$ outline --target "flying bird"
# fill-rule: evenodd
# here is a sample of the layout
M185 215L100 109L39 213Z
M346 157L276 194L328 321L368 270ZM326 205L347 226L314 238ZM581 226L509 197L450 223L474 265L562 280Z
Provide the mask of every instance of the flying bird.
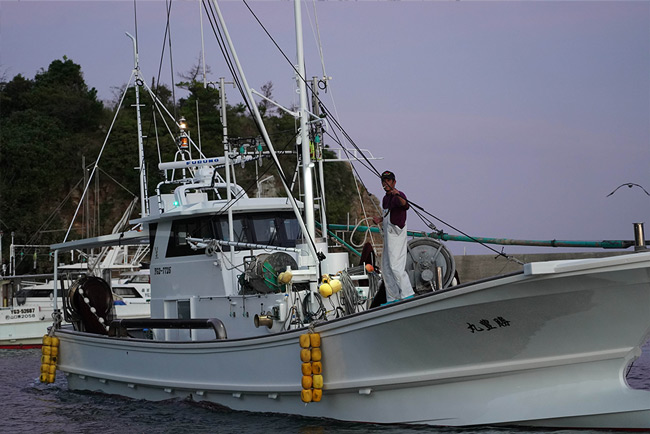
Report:
M608 197L612 195L619 189L622 187L627 186L628 188L632 188L634 186L641 188L645 193L646 195L650 196L650 194L645 188L638 184L634 183L624 183L616 188L616 189L606 196Z

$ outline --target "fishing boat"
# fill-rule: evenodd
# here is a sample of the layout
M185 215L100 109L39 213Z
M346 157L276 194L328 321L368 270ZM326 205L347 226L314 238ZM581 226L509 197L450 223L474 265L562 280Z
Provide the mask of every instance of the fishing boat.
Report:
M513 273L455 285L453 260L442 242L426 237L411 243L410 277L417 296L376 306L372 303L380 278L372 266L348 267L346 253L330 252L326 240L317 237L312 183L309 123L322 123L307 110L307 93L301 47L300 1L296 1L297 67L296 72L300 103L300 166L305 200L297 201L285 183L286 198L251 197L232 180L235 167L264 153L275 161L278 157L258 116L265 151L231 149L224 130L225 156L193 158L181 148L187 141L180 140L177 160L160 164L159 169L184 173L181 177L165 181L175 189L167 194L158 189L148 200L149 213L134 221L143 229L51 245L55 257L68 250L128 243L149 243L151 248L151 319L113 320L108 292L100 282L66 288L64 309L72 325L54 324L47 339L57 337L58 359L53 361L71 390L88 390L149 400L186 399L210 402L236 410L279 413L350 421L448 426L504 425L559 428L650 429L650 391L630 389L624 375L650 334L650 255L640 242L634 253L603 258L526 263ZM238 68L245 93L255 114L259 115L217 3L213 4Z

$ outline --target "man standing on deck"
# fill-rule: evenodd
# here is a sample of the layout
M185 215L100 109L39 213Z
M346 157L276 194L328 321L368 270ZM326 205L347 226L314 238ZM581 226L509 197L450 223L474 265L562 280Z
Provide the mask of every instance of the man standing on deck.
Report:
M409 205L405 194L395 188L396 183L395 176L391 171L384 171L381 176L381 180L385 193L382 203L384 217L373 217L375 224L383 223L384 245L381 270L385 286L387 302L406 298L414 295L407 272L405 270L407 250L407 239L406 216Z

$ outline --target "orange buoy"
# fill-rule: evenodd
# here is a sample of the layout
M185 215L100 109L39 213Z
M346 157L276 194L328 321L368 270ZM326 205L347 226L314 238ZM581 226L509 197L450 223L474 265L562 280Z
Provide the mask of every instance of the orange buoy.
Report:
M306 403L311 402L313 397L312 394L312 390L310 389L303 389L301 392L301 397L302 401Z

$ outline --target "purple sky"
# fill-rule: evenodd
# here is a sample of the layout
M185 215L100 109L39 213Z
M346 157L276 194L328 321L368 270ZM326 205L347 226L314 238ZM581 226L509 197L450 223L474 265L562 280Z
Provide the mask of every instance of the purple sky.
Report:
M325 101L333 111L332 95L340 121L358 145L385 159L374 163L379 170L392 169L409 198L465 232L476 236L536 239L633 239L632 222L650 220L650 198L640 188L623 188L610 198L605 196L622 183L633 182L650 189L650 1L603 2L316 2L316 8L327 75L334 77ZM23 1L0 1L0 72L8 79L19 73L32 78L38 70L65 55L82 66L87 84L98 89L101 99L113 100L113 88L127 83L133 66L131 44L124 31L134 34L133 1ZM251 86L259 89L264 82L273 81L275 98L286 106L294 102L292 72L239 1L221 4ZM184 72L197 62L201 48L198 2L176 0L172 8L172 35L175 72ZM148 81L158 74L165 23L165 2L139 0L137 8L141 69ZM254 1L251 6L291 59L295 58L292 4L286 1ZM308 76L323 75L313 32L314 2L303 3ZM206 60L212 71L209 80L229 77L204 15ZM375 194L381 194L378 180L359 165L363 180ZM451 244L453 252L490 253L464 244ZM167 56L162 66L162 81L170 83L170 68ZM422 231L424 225L411 213L408 228ZM229 94L230 103L238 102L235 91ZM532 251L507 247L506 252Z

